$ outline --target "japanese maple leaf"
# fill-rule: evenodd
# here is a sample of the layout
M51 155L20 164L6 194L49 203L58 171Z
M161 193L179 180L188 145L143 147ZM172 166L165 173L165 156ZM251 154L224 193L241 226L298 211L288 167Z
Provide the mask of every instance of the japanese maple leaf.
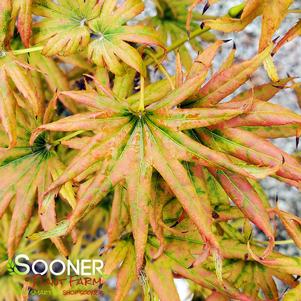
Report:
M52 182L61 174L65 167L60 158L57 152L47 136L43 135L38 138L33 146L29 146L29 139L31 132L39 123L32 114L22 109L17 109L17 115L18 125L16 130L18 139L15 146L9 149L2 148L0 155L0 176L2 180L0 186L0 217L2 217L12 202L14 208L10 225L10 234L8 238L8 254L10 258L13 256L32 217L34 205L38 201L41 225L45 229L51 230L56 224L55 201L53 197L48 198L43 200L41 197L43 193ZM61 197L68 201L73 208L75 204L74 193L70 182L65 184L60 193ZM54 238L53 242L65 256L68 252L59 238ZM49 110L45 112L45 121L48 118Z
M10 258L7 253L7 242L9 239L10 234L9 227L11 221L12 215L11 210L7 210L7 212L1 217L0 222L0 261L1 259L0 268L0 298L4 300L8 298L12 300L16 300L20 297L21 291L25 296L28 288L27 281L24 281L24 275L21 277L19 269L16 265L14 259ZM25 234L22 238L19 245L18 250L18 254L25 254L29 256L33 260L41 259L45 253L41 250L41 246L40 242L35 241L31 241L26 238L26 235L30 235L34 232L39 228L39 218L36 216L31 219ZM22 292L22 287L27 289Z
M238 217L231 213L227 223L223 214L219 212L220 216L215 221L216 226L224 231L221 236L217 235L223 255L222 282L219 281L217 276L214 272L214 261L210 258L200 265L194 266L195 259L204 245L201 235L196 231L191 221L187 216L171 230L165 228L163 235L168 242L162 254L157 260L153 260L154 256L161 247L161 241L156 238L154 233L149 233L145 262L145 271L135 275L135 252L130 235L123 234L122 239L114 241L113 248L108 248L103 257L105 264L104 270L106 274L112 275L114 271L118 268L117 279L116 300L122 300L128 293L130 288L134 286L138 277L144 288L150 283L151 293L157 295L163 300L168 300L168 296L174 300L179 300L178 294L173 281L175 277L179 277L189 279L197 285L217 293L221 301L222 297L240 300L257 300L263 291L266 298L272 299L278 297L274 278L277 278L286 284L293 287L297 285L294 276L301 274L300 263L300 258L292 258L273 251L262 263L258 262L249 254L247 245L243 242L250 239L248 227L244 227L242 232L238 231L239 227L247 222L247 218ZM165 194L167 201L162 209L166 224L171 217L177 217L173 209L178 207L176 201ZM215 196L217 204L212 198L208 197L211 203L222 205L226 212L231 207L227 201L223 203L217 189L211 189L210 193ZM254 240L251 245L254 255L263 253L264 249L258 246L258 242ZM158 202L158 196L162 201L162 192L156 188L156 197L153 202ZM120 217L115 223L121 225L122 221Z
M32 32L32 0L2 0L0 6L0 49L7 48L14 33L15 24L17 21L17 27L20 34L21 39L25 47L30 47L30 40Z
M42 53L48 56L57 54L64 55L69 55L75 53L88 47L88 58L98 65L106 65L108 69L116 74L121 74L125 72L120 60L129 65L139 72L145 75L145 68L141 56L137 50L127 42L132 42L147 45L157 45L161 46L157 33L150 27L138 25L126 25L127 22L143 11L144 5L141 0L125 0L122 5L117 7L117 0L107 0L103 1L91 0L80 0L73 3L65 0L61 0L56 3L51 0L44 1L36 0L34 3L33 10L35 14L44 17L40 22L34 24L34 39L35 43L45 43Z
M16 107L20 96L24 97L26 102L28 102L27 107L37 118L41 118L43 113L42 97L40 92L37 87L35 82L28 77L30 67L19 60L9 52L4 51L0 51L0 115L3 126L9 137L10 141L10 148L16 144Z
M178 88L162 96L164 92L166 84L158 83L148 86L145 94L141 93L141 100L145 97L145 109L141 110L136 95L123 99L118 97L131 88L133 83L121 77L116 77L114 92L98 85L105 94L100 94L93 90L61 92L60 94L73 98L77 102L87 105L92 111L87 113L77 114L39 127L32 136L31 143L45 130L58 131L74 131L78 130L95 131L95 136L79 138L64 143L81 150L78 155L58 180L54 182L46 192L50 195L54 194L58 187L72 179L79 178L81 174L99 170L93 178L83 185L79 193L77 205L69 220L65 224L70 231L82 217L88 212L117 184L125 180L127 188L130 207L130 212L137 253L137 270L141 269L147 236L152 183L151 178L156 169L167 183L199 230L207 244L208 250L219 253L219 247L216 239L211 229L212 219L209 207L201 202L191 178L190 172L182 162L194 162L203 166L214 167L220 170L227 170L246 177L262 178L275 171L276 166L269 168L262 166L248 165L243 161L230 155L224 155L219 151L205 146L196 140L186 130L211 126L233 118L244 113L247 108L246 104L234 109L222 109L218 106L207 108L181 108L180 105L194 95L205 80L212 58L212 53L216 52L222 43L218 42L209 48L198 58L203 60L203 64L196 62L184 83L178 83ZM256 68L268 52L265 52L249 63ZM97 166L98 162L102 162L101 167ZM156 89L161 85L161 91Z
M137 280L141 283L145 294L157 296L162 300L180 300L174 281L175 276L186 279L210 291L217 291L220 295L225 297L243 301L249 301L253 300L247 292L241 292L229 281L225 279L221 284L214 273L203 266L191 267L191 264L194 260L193 252L197 252L203 240L190 233L181 236L173 235L168 236L168 245L162 256L155 261L151 259L153 255L160 248L159 243L155 238L150 236L148 240L145 262L145 270L138 274L135 273L135 259L136 255L133 243L130 239L117 241L113 249L111 249L103 256L105 264L104 269L105 274L112 275L115 270L118 270L117 275L117 284L115 296L115 300L124 300L132 287L134 287Z

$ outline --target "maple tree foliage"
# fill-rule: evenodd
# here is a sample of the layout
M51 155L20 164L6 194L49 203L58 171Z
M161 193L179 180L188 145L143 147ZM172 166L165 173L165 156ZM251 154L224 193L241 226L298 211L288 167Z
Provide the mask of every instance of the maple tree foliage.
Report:
M139 296L147 300L181 300L173 279L182 277L188 281L195 296L208 300L296 300L300 294L301 258L280 254L275 250L277 231L275 220L280 222L296 247L301 248L300 232L301 218L283 210L268 198L259 181L270 176L300 190L301 164L297 155L288 154L273 144L274 138L295 137L298 142L301 129L301 115L271 101L278 92L288 88L300 91L300 83L291 76L280 78L273 59L284 45L300 35L300 20L275 42L273 37L295 1L275 0L248 0L234 6L223 16L212 16L209 8L219 1L184 0L154 0L155 16L140 16L145 8L142 0L57 0L3 0L0 4L0 209L0 257L4 260L0 265L0 297L9 300L18 300L21 290L23 298L33 283L7 277L5 267L18 252L28 252L36 258L43 255L54 257L58 254L74 259L99 257L98 250L102 244L101 257L104 261L104 292L116 300L136 300ZM258 53L247 60L236 62L236 44L216 71L213 67L216 56L227 41L216 38L216 30L227 33L241 31L258 17L262 19ZM251 88L245 88L252 75L263 66L270 80ZM85 234L95 235L98 228L104 228L105 236L89 242ZM291 288L283 295L276 286L276 278ZM106 285L107 277L117 277L116 289L112 290ZM53 287L52 294L58 300L72 300ZM173 64L175 72L171 74L164 68L166 60ZM152 71L155 67L162 76L154 81ZM9 298L1 287L12 287ZM265 239L258 240L257 232L263 232Z

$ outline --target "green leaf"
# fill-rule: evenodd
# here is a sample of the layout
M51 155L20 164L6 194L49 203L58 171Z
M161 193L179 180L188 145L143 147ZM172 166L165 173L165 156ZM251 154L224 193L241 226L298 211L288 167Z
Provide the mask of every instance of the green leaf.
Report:
M192 106L196 107L212 105L219 103L223 99L235 91L239 87L249 79L250 75L254 73L263 62L269 54L271 50L270 46L253 58L244 62L232 65L231 67L225 70L219 72L214 75L209 82L200 89L198 97L200 99Z
M176 288L174 282L173 274L166 258L162 256L154 262L147 262L146 267L146 273L149 279L151 284L161 300L172 300L179 301L180 299Z
M35 43L45 43L42 53L48 56L51 56L57 54L69 55L77 52L87 46L90 40L90 34L88 26L86 25L88 21L93 19L100 14L100 7L96 0L79 1L75 2L71 5L69 1L62 0L56 3L51 0L39 0L34 2L33 9L34 14L45 17L41 21L33 24L34 39Z

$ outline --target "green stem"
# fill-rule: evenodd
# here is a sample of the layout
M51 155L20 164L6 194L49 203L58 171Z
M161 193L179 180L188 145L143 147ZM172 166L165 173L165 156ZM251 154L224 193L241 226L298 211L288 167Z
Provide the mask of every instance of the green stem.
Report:
M34 47L28 48L16 50L12 50L12 53L15 55L19 55L28 53L33 52L41 51L43 48L43 46L38 46Z
M280 241L275 241L275 245L283 245L290 244L294 244L294 241L292 240L284 240ZM254 242L266 245L267 244L270 242L262 241L254 240Z
M292 10L288 10L288 13L301 13L301 9L290 9Z
M187 37L180 39L179 40L168 47L167 46L166 52L159 53L154 57L158 60L168 53L177 49L184 44L189 41L206 32L210 30L210 28L209 27L205 27L203 28L199 28L192 32L191 33L189 38L187 35ZM154 58L150 57L148 57L145 62L145 65L149 65L153 63L154 63Z
M143 112L145 108L144 101L145 85L145 81L143 76L141 74L140 79L140 95L141 93L140 97L139 108L138 110L141 112Z
M147 54L152 58L154 62L158 67L158 68L163 74L167 79L170 85L172 91L173 89L174 91L175 87L171 78L167 71L164 67L157 59L155 55L156 54L154 54L150 51L146 51Z
M77 136L85 132L84 130L80 130L75 132L74 132L57 140L56 140L51 144L54 146L58 145L59 144L63 141L65 141Z
M201 21L208 20L214 20L218 18L217 16L209 15L205 15L201 13L195 12L193 14L193 20Z

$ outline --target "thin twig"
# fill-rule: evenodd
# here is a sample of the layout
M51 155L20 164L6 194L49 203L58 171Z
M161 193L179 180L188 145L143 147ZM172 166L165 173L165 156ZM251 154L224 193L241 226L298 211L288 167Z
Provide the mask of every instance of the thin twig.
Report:
M35 47L27 48L23 49L15 50L10 51L15 55L19 55L28 53L33 52L41 51L43 48L43 46L37 46Z
M191 31L190 38L188 36L179 40L168 47L167 46L166 52L159 53L154 57L158 60L168 53L177 49L187 42L206 32L210 30L210 28L209 27L205 27L203 28L199 28L192 32ZM154 58L150 57L148 57L145 62L145 65L149 65L153 63L154 63Z

